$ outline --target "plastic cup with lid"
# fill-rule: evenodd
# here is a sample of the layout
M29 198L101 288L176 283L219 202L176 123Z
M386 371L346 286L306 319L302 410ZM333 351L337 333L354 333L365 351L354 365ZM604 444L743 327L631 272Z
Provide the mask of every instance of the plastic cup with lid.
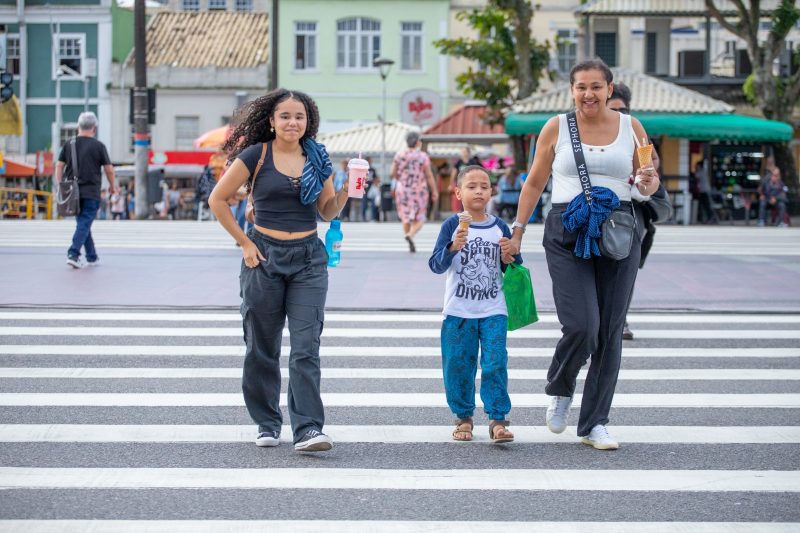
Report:
M367 176L370 166L368 161L361 159L359 153L359 158L350 159L348 165L348 196L352 198L363 198L365 187Z

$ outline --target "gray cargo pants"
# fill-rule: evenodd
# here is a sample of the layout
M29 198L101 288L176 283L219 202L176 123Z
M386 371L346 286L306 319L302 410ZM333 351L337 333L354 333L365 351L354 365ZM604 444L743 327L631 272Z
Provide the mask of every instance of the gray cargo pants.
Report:
M283 241L269 237L254 229L248 234L266 259L253 269L242 264L240 283L242 300L241 309L246 347L242 385L245 403L249 413L261 432L281 430L282 416L279 403L281 386L280 358L283 327L287 318L290 336L288 408L295 443L310 429L323 430L324 414L320 393L320 367L319 348L324 319L324 309L328 285L327 256L324 246L316 234L300 239Z
M558 343L548 372L545 392L552 396L573 396L579 371L591 355L591 360L584 386L577 435L586 436L596 424L607 424L621 362L622 331L638 268L641 248L635 241L628 259L617 261L604 257L593 257L587 260L576 257L573 251L578 234L565 231L561 218L567 204L555 204L546 219L543 241L548 268L552 281L554 301L559 320L562 325L562 337Z

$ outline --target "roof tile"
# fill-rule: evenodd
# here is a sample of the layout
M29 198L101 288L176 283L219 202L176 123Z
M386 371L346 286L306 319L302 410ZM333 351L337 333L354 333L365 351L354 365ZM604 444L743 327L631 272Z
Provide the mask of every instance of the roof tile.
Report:
M268 13L251 13L212 11L210 12L163 12L156 15L147 27L147 59L148 67L166 66L181 68L202 68L210 66L221 68L253 68L268 63ZM134 63L132 52L129 61L130 66Z

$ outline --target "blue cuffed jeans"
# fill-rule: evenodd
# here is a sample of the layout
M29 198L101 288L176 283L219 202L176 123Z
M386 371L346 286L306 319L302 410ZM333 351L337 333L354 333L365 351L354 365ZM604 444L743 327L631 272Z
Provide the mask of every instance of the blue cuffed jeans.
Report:
M480 394L485 412L490 420L504 420L512 407L508 393L507 360L506 338L507 334L507 317L503 315L495 315L483 318L469 319L448 315L444 319L441 332L442 363L445 389L448 405L457 418L462 419L472 417L475 409L475 381L479 359L478 354L480 348L481 383Z
M328 286L327 255L324 245L316 234L303 238L284 241L272 238L252 229L248 234L265 259L256 268L249 268L242 263L240 281L242 301L241 308L246 349L243 373L242 389L247 410L260 431L281 431L282 417L280 406L281 377L280 362L283 328L288 317L290 348L289 362L288 409L295 443L310 429L323 430L324 414L320 391L320 341L324 320L324 309Z
M81 247L85 248L86 256L86 260L93 263L98 258L91 233L91 226L97 214L100 205L100 201L95 199L80 198L80 209L79 213L76 217L77 226L72 239L72 244L68 250L68 257L75 259L79 258L81 254Z

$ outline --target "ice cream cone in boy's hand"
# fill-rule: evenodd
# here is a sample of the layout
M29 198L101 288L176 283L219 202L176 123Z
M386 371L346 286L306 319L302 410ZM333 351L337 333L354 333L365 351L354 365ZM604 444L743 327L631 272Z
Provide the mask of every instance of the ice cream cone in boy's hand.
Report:
M653 166L652 154L653 152L653 144L647 144L637 147L637 155L639 162L641 168L649 167Z
M458 214L459 220L459 224L458 229L468 229L472 221L472 217L468 212L463 212Z

